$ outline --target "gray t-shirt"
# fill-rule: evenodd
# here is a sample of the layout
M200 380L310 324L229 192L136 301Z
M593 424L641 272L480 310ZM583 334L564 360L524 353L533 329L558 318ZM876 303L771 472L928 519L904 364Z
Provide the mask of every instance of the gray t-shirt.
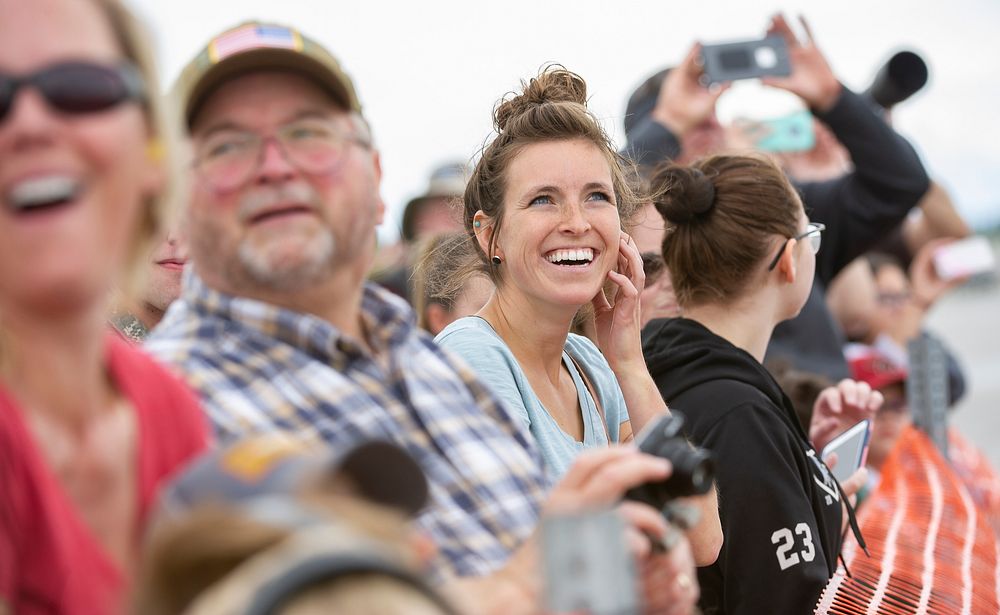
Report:
M493 391L513 415L521 418L538 444L544 460L548 477L556 481L565 473L578 453L587 448L606 446L611 442L619 442L619 424L629 420L623 396L615 376L603 355L588 338L570 333L564 347L563 362L575 382L580 406L583 411L584 437L582 443L564 432L546 410L530 386L527 376L506 344L484 319L473 316L459 319L440 332L435 339L440 346L457 355L473 368L481 381ZM572 358L584 370L600 401L603 418Z

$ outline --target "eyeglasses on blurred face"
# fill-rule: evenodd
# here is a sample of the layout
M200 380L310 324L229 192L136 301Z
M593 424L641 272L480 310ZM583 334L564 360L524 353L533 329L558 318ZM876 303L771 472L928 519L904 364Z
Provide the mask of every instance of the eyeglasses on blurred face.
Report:
M768 271L772 271L776 266L789 241L793 240L809 239L809 245L813 254L817 254L821 246L822 232L825 228L825 225L821 223L808 223L805 231L798 235L785 241L769 265Z
M286 160L302 172L317 175L331 172L343 161L348 147L352 143L366 147L370 145L367 141L340 126L336 121L330 118L310 116L298 119L282 126L272 135L267 136L251 131L226 128L210 131L196 146L194 166L200 177L216 189L221 191L232 190L246 183L262 163L265 145L273 140Z
M113 65L107 65L91 62L61 62L26 75L13 75L0 73L0 122L4 121L12 108L18 92L21 88L31 87L38 91L52 109L61 113L79 115L104 111L128 101L144 101L146 95L143 79L137 68L126 62Z

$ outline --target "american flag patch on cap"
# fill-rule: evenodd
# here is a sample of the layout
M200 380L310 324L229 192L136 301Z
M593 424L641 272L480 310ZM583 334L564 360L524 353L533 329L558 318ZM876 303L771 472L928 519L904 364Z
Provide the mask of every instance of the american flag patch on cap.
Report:
M250 49L263 48L273 48L292 49L298 51L302 49L302 39L298 32L282 26L249 24L220 35L209 44L209 54L212 62L217 63L228 57Z

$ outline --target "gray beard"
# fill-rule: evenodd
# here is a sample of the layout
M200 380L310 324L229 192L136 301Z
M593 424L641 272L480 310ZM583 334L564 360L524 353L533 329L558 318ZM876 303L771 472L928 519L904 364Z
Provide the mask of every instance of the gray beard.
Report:
M334 238L331 233L324 233L310 242L307 253L295 263L281 262L276 256L252 247L246 243L241 243L238 252L238 259L248 277L256 284L275 291L289 292L302 290L317 283L330 272L336 246Z

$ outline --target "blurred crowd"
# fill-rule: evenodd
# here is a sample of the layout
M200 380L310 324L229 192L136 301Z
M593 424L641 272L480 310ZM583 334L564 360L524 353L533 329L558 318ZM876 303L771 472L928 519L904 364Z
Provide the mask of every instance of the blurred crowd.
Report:
M865 544L854 513L912 418L907 392L913 340L945 343L947 405L966 392L961 363L945 342L925 327L926 314L972 270L944 266L971 232L890 117L892 108L921 88L927 67L914 53L898 54L857 94L843 85L804 21L793 25L776 14L758 34L777 46L781 68L755 77L798 98L801 110L722 125L715 114L732 81L717 76L713 47L696 44L677 62L637 82L624 110L626 144L615 144L587 106L588 92L602 85L552 64L492 108L494 134L479 153L438 167L402 212L400 243L377 246L376 227L387 221L379 186L383 167L350 64L291 24L240 23L205 42L164 97L158 83L144 25L119 0L0 0L0 613L810 613L836 571L845 533ZM866 464L840 447L840 435L862 422L870 432Z

